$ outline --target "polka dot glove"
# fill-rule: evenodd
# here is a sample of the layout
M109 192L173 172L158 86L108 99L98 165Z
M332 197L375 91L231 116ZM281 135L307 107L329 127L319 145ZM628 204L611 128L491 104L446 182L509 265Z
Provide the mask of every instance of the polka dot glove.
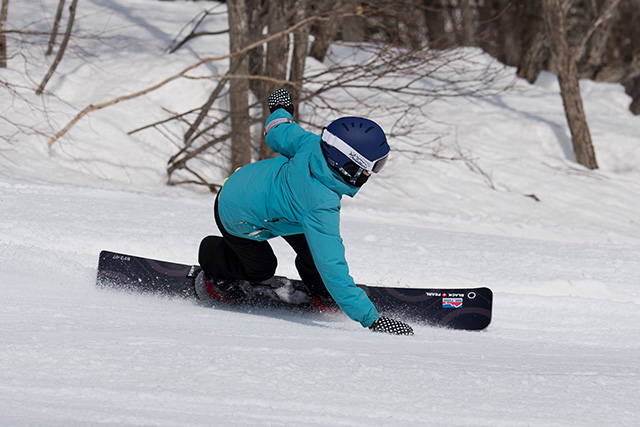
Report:
M294 107L292 103L291 96L287 90L281 88L275 91L269 95L268 102L269 109L272 114L275 111L280 108L282 108L289 112L292 116L294 112Z
M414 333L412 328L408 324L383 316L380 317L368 328L375 332L383 332L396 335L413 335Z

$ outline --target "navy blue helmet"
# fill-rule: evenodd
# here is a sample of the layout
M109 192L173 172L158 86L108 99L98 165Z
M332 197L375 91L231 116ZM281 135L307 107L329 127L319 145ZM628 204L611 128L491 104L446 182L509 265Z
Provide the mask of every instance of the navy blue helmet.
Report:
M329 165L340 174L346 182L357 187L361 187L372 173L378 173L386 163L390 150L384 132L380 126L369 119L358 117L342 117L332 122L322 130L321 141L322 150Z

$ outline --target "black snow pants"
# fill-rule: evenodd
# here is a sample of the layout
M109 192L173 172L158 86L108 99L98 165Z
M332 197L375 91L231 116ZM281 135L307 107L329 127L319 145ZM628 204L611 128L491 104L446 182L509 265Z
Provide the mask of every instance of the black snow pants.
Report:
M275 275L277 264L277 259L268 241L257 241L233 236L226 231L220 219L218 211L218 200L216 199L214 207L215 220L222 236L207 236L202 240L199 250L199 264L209 277L223 279L240 279L255 282L267 280ZM322 298L331 298L315 265L311 252L304 234L282 236L296 253L295 265L300 276L312 295Z

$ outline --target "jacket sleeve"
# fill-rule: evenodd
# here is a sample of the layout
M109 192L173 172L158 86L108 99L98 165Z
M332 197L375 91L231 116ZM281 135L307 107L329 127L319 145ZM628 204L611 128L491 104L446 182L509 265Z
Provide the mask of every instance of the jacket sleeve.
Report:
M285 109L281 108L272 113L266 120L264 132L265 134L265 140L271 149L275 152L282 154L288 158L292 158L301 147L308 142L317 142L318 136L301 128L297 123L293 122L292 116Z
M337 303L347 316L368 328L379 317L379 313L364 291L356 286L349 272L345 256L345 249L339 231L339 207L328 202L315 208L303 218L303 228L317 268L327 289Z

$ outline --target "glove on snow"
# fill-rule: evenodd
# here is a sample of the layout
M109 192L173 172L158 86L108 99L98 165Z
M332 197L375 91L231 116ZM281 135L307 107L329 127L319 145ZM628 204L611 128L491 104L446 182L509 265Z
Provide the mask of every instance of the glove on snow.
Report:
M292 103L291 96L287 90L281 88L275 91L269 95L268 102L269 109L272 114L275 111L280 108L282 108L289 112L292 116L294 112L294 107Z
M412 328L407 324L403 322L383 316L380 317L368 328L375 332L383 332L391 334L400 335L413 335L414 333Z

